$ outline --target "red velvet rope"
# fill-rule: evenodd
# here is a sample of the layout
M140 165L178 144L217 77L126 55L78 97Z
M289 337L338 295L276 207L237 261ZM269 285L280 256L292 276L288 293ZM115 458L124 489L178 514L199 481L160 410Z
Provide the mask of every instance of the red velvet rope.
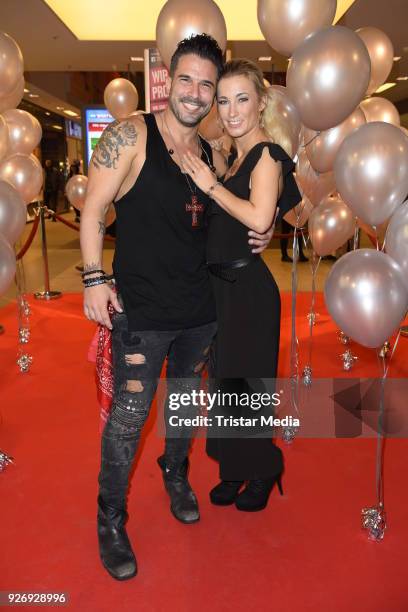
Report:
M20 250L16 256L17 261L18 260L22 258L28 250L32 243L39 225L40 216L36 216L33 223L29 236L27 238L26 242Z
M66 220L61 216L55 213L52 212L54 211L49 211L56 219L72 229L79 232L79 227L76 225ZM115 238L105 234L104 239L110 241L115 241Z

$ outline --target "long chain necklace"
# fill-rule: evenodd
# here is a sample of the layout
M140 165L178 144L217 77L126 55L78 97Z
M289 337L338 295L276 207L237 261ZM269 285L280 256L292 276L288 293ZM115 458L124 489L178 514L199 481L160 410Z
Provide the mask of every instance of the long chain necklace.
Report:
M171 132L164 114L162 112L162 130L163 128L163 123L166 125L167 131L171 139L175 149L168 149L169 154L173 155L175 150L179 159L181 172L185 178L191 194L191 202L185 204L185 211L192 214L192 227L195 228L199 227L198 214L203 212L204 208L203 204L199 203L197 193L197 188L195 184L192 186L188 177L187 173L183 172L182 167L181 169L182 160L174 138ZM214 167L211 163L208 155L205 149L204 149L198 136L197 137L197 146L198 152L202 151L205 155L207 159L208 165L212 171L216 171Z

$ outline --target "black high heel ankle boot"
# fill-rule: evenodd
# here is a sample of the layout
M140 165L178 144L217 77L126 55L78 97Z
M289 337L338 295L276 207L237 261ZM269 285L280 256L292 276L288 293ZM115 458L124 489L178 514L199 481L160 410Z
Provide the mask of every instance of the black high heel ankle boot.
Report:
M166 466L164 455L157 459L159 465L162 470L164 484L171 501L170 509L175 518L186 524L197 522L200 517L197 499L190 485L187 477L189 464L188 458L185 459L178 469L171 469Z
M124 580L129 579L137 574L137 564L124 524L128 517L126 511L114 508L105 504L100 496L98 498L98 509L97 526L100 556L102 563L110 575L117 580Z
M224 506L233 504L244 481L229 481L223 480L211 490L209 495L212 504L217 505Z
M267 505L270 494L275 484L277 482L280 494L283 495L283 490L281 481L282 473L270 479L264 480L250 480L244 490L236 497L235 504L238 510L250 512L255 511L259 511L265 508Z

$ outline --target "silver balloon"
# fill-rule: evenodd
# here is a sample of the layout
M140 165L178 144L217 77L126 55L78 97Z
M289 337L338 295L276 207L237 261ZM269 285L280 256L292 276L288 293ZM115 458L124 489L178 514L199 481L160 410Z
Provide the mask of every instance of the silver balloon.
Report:
M378 121L390 123L397 126L400 126L400 117L397 108L388 100L384 98L378 96L361 101L360 106L366 118L367 122L373 122Z
M4 159L7 155L9 150L10 144L9 137L9 133L7 124L4 118L0 114L0 160Z
M333 26L319 31L309 36L305 40L295 51L289 63L287 74L287 83L288 93L298 110L302 121L306 127L317 131L326 130L339 124L347 118L357 106L365 94L370 76L370 58L364 43L356 33L344 26Z
M350 238L354 235L355 224L355 220L351 211L339 197L326 197L318 206L314 208L310 215L308 225L309 235L315 252L320 256L325 256L331 253L341 246Z
M306 152L309 160L313 168L320 173L325 173L333 169L335 158L340 147L346 136L360 126L366 124L366 119L364 113L360 108L356 108L342 123L328 130L323 131L319 133L304 127L304 138L306 145Z
M227 38L227 33L225 20L221 11L216 3L212 0L169 0L162 8L158 17L156 27L156 43L163 61L168 68L173 55L179 42L183 39L195 34L206 33L214 37L223 51L225 51Z
M73 176L67 181L65 189L66 195L69 201L75 208L82 209L85 203L87 187L88 179L85 175L78 174Z
M5 180L12 184L14 188L18 191L26 204L30 203L40 193L43 181L43 171L40 162L33 154L29 155L17 153L4 159L0 165L0 180Z
M400 266L403 272L406 285L408 290L408 199L403 204L396 209L390 220L385 237L385 247L386 251Z
M14 251L5 237L0 233L0 296L4 294L8 289L15 275L16 269L16 259Z
M330 314L339 327L350 337L364 346L373 348L382 346L399 325L405 316L408 306L408 291L404 282L404 277L402 269L388 254L372 249L360 249L343 255L332 267L325 284L324 293L326 305Z
M357 30L356 32L366 45L371 61L371 75L366 94L369 95L376 91L379 86L384 83L392 68L394 52L392 42L386 34L377 28L371 27L365 27Z
M0 96L7 96L11 93L18 83L23 75L24 66L23 65L23 57L19 47L13 38L4 32L0 32Z
M398 127L382 122L372 122L360 127L347 137L342 144L337 155L334 168L336 185L343 200L352 210L354 214L370 225L377 226L389 218L394 211L403 201L408 192L408 139Z
M296 181L308 198L313 206L317 206L321 202L323 198L335 192L336 188L334 173L330 172L319 174L312 168L304 149L301 149L296 166Z
M19 193L7 181L0 181L0 232L8 241L12 246L20 236L26 224L27 212L26 206Z
M16 108L20 103L24 95L25 83L23 75L19 80L14 88L11 93L6 96L0 96L0 113L10 109Z
M332 24L336 11L337 0L258 0L257 14L259 26L266 40L271 47L283 55L290 56L308 35Z
M111 115L116 119L120 120L124 119L137 109L138 101L138 93L136 88L132 82L124 78L116 78L109 82L104 91L104 103Z
M3 116L8 126L9 136L9 154L18 153L24 153L29 155L39 143L42 137L42 129L38 120L32 115L24 110L16 109L4 111Z

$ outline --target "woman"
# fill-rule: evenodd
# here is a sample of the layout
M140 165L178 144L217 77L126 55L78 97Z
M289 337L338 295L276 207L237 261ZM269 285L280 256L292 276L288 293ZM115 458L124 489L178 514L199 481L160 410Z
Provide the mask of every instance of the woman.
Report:
M213 202L209 217L207 257L216 299L218 330L215 346L214 375L218 391L246 393L275 391L273 381L277 374L280 324L280 295L275 281L261 258L251 253L247 243L248 228L260 232L267 231L278 214L284 214L302 200L292 174L294 165L281 146L271 142L271 135L266 133L262 125L262 116L268 100L262 74L252 62L245 60L233 60L225 65L217 89L218 113L227 133L232 137L237 156L224 175L222 185L207 166L196 156L189 154L183 160L185 170L200 189L212 196ZM282 494L281 477L283 469L282 451L272 442L271 431L260 433L258 428L229 430L226 438L224 426L220 436L211 438L211 430L207 441L207 454L219 461L221 482L210 492L211 501L218 505L235 504L239 510L254 511L264 509L276 481ZM249 407L237 405L229 409L218 407L219 414L249 417L260 416Z

